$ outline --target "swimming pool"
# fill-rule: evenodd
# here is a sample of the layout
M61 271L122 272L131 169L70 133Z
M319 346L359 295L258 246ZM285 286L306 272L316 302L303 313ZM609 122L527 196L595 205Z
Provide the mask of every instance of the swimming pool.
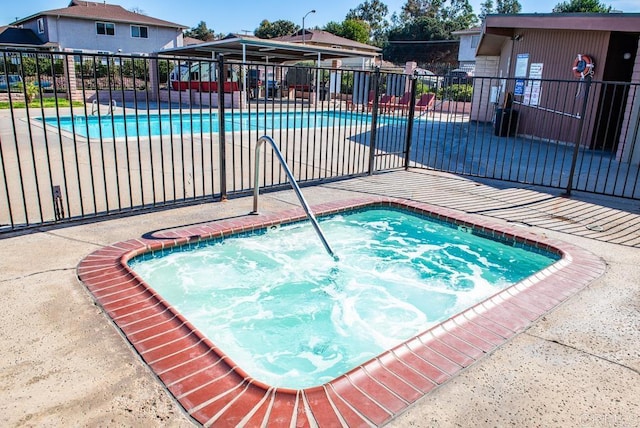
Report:
M375 207L345 213L322 219L322 229L340 260L336 261L325 253L309 222L301 222L211 241L198 247L184 246L141 256L129 262L130 267L227 355L254 378L271 386L298 389L322 385L480 301L550 265L558 259L558 255L479 236L467 228L460 228L403 210Z
M219 131L218 113L177 113L115 115L50 117L44 119L45 124L69 132L92 139L130 138L169 135L209 133ZM333 111L308 111L229 112L224 114L225 130L230 132L247 131L263 132L267 130L282 129L296 129L343 126L355 123L370 123L371 115L355 112Z
M464 229L520 245L525 244L562 257L552 265L384 352L322 386L299 389L274 387L254 379L126 265L134 257L181 245L200 246L208 239L228 238L238 233L251 233L262 229L304 220L306 215L302 209L293 209L268 215L233 218L162 232L109 245L87 256L78 266L78 276L104 311L115 323L140 356L191 416L202 424L254 425L367 426L384 424L436 387L497 348L561 302L583 288L604 271L604 263L592 254L568 243L548 239L520 228L499 226L458 212L411 201L373 197L356 200L342 200L315 206L313 210L318 216L338 214L354 209L376 207L398 208L452 223Z

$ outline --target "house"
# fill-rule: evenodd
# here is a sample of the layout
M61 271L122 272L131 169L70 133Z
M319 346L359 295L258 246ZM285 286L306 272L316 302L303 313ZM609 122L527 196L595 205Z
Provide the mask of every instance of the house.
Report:
M378 64L378 59L381 55L382 49L377 47L338 36L326 31L315 29L298 30L294 35L275 38L272 40L302 44L319 47L339 49L346 51L363 52L367 53L367 56L347 58L341 59L342 67L349 68L371 69ZM322 66L330 66L331 64L326 63Z
M30 16L13 22L11 26L32 31L43 44L56 44L62 50L69 50L80 53L102 53L147 54L167 48L183 46L183 31L187 26L151 17L127 10L121 6L112 4L76 0L72 0L67 7L39 12Z
M30 29L20 28L8 26L0 26L0 48L20 48L35 51L43 51L58 50L58 44L54 42L45 42L41 39Z
M518 110L518 134L582 145L586 148L611 152L621 161L640 162L640 92L634 84L640 83L640 14L611 13L607 14L541 14L487 15L476 54L476 76L495 76L499 78L474 83L472 120L490 121L497 106L502 105L507 94L513 97L513 108ZM585 79L594 81L586 98ZM579 114L584 102L586 115ZM599 82L628 82L626 85ZM540 126L541 122L554 126ZM482 88L475 83L485 83Z
M466 71L473 75L475 71L476 50L479 43L482 29L479 27L475 27L469 29L456 31L452 32L453 35L459 37L459 43L458 58L459 66L458 68Z

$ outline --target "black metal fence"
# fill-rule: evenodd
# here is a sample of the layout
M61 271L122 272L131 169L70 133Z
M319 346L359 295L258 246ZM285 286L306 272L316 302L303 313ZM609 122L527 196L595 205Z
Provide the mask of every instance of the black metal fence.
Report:
M0 233L65 222L220 199L251 191L255 144L261 135L270 135L277 143L298 182L308 184L407 167L430 168L454 173L639 199L639 86L627 83L535 80L520 81L482 77L460 81L435 75L413 77L394 71L333 69L309 65L241 64L202 59L5 51L0 53L0 161ZM286 177L271 153L262 157L261 179L267 189L286 185Z

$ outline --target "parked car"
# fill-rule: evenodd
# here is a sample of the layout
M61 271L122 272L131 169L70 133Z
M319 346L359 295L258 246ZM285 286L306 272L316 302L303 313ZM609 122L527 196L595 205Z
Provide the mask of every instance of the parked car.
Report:
M186 81L188 80L188 76L189 66L184 64L180 64L182 65L175 65L169 76L170 82L179 81Z
M418 79L426 85L432 90L438 90L442 85L443 76L438 76L430 70L418 68L414 72Z
M42 80L34 82L35 85L40 87L43 89L47 89L52 87L52 82L45 80Z
M472 78L471 74L467 71L462 69L455 69L448 72L444 77L443 86L448 86L456 84L464 85L472 83Z
M16 88L23 83L23 78L19 75L12 74L8 75L0 74L0 90L6 91L8 87ZM9 82L7 85L7 81Z

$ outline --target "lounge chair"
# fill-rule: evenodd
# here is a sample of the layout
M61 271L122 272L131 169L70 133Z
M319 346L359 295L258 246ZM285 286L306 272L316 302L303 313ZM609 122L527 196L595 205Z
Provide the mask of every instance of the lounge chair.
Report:
M409 110L408 109L411 99L411 93L409 92L405 92L400 99L391 106L389 106L393 109L400 109L404 111L405 109Z
M433 93L423 93L415 106L416 111L426 111L434 105L435 101L435 94Z
M381 96L379 101L378 102L378 110L379 108L382 113L385 113L389 111L389 110L393 110L393 105L396 98L396 97L392 95L384 94L385 95ZM371 103L371 107L369 109L373 108L373 103Z
M375 96L375 92L374 90L370 90L366 99L361 103L355 103L353 102L353 98L347 102L347 108L350 110L354 110L359 104L363 104L363 111L364 109L364 105L366 105L368 109L369 110L370 110Z

